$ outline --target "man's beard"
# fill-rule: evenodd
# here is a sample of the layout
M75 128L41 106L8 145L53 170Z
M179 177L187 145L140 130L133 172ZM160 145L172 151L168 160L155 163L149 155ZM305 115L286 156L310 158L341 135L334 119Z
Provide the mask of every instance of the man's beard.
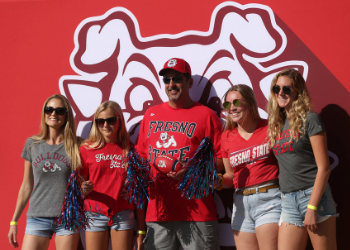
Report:
M180 89L176 87L171 87L173 88L169 88L167 89L169 93L171 90L174 90L178 92L176 96L175 97L170 94L168 94L168 96L169 100L174 101L176 101L180 98L181 94L179 91L180 91Z

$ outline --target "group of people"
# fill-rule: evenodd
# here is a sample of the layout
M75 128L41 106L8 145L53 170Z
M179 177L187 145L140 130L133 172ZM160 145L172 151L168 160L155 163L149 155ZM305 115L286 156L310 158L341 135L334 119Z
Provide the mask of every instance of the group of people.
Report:
M61 95L53 95L45 101L41 114L41 132L27 140L22 155L25 160L23 181L19 193L8 236L11 246L18 247L17 222L30 198L25 234L21 249L47 249L51 238L55 234L56 249L77 249L79 241L79 231L65 229L55 224L55 217L60 214L70 173L76 169L79 173L86 211L90 219L85 235L86 250L108 249L109 241L113 250L156 249L178 250L180 246L184 249L219 249L219 225L213 194L197 199L186 199L177 189L176 183L181 181L186 171L186 163L205 137L209 136L216 150L215 164L219 173L215 189L235 187L231 224L237 250L269 249L292 250L305 249L309 236L314 249L336 249L336 237L335 233L337 213L328 183L330 169L325 128L320 118L312 109L311 99L302 75L296 69L286 69L278 73L272 81L268 109L268 120L262 119L259 114L257 102L253 91L249 86L242 84L235 85L228 89L223 98L223 112L226 116L225 128L215 112L191 99L190 92L193 82L190 65L184 59L172 58L165 63L159 75L163 77L164 89L170 101L150 108L144 114L135 148L139 154L151 163L160 155L167 155L177 158L185 168L177 172L170 172L166 175L158 175L156 170L152 171L154 178L148 188L148 209L137 209L124 198L125 173L128 166L122 161L132 147L121 108L115 101L106 101L97 108L89 137L84 141L76 136L73 112L67 99Z

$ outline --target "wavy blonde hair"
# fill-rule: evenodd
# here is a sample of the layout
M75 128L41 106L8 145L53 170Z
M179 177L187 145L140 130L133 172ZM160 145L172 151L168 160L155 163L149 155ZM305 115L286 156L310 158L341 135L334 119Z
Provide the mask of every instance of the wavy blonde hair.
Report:
M62 138L63 136L65 150L70 160L70 166L73 171L81 167L81 161L79 149L80 140L76 137L75 122L72 109L70 104L67 98L60 94L56 94L49 97L45 102L42 109L41 114L41 129L38 135L30 137L37 142L33 143L36 144L42 141L47 139L49 135L49 131L48 126L45 121L45 115L44 110L49 101L53 99L58 99L62 101L66 110L67 108L66 121L62 127L61 132Z
M297 91L298 94L296 100L293 101L292 106L288 113L289 113L288 119L290 126L289 128L290 132L290 140L297 140L297 133L300 133L303 137L305 133L301 130L306 121L306 116L308 112L312 111L313 105L310 96L309 91L307 90L305 81L303 77L300 72L292 68L288 68L283 70L277 74L273 79L271 84L269 101L267 110L268 112L268 124L269 132L268 132L270 143L270 147L273 147L276 142L279 138L281 132L286 118L286 113L284 112L284 108L280 108L277 101L274 93L272 89L276 84L279 77L284 76L288 77L291 80L293 88Z
M104 147L106 143L104 138L96 124L95 119L97 119L99 114L103 111L108 110L112 111L115 116L119 116L120 119L117 119L117 122L120 122L120 125L118 129L116 137L117 141L121 143L121 147L124 152L124 156L128 153L130 144L130 140L129 135L126 128L123 113L119 104L113 101L106 101L101 104L97 109L94 115L94 119L92 127L90 131L88 139L83 143L92 149L99 149Z
M249 86L242 84L238 84L229 88L224 95L222 99L224 103L225 102L228 94L233 91L235 91L239 92L242 96L244 100L244 103L248 106L249 110L252 114L254 119L257 121L261 119L258 110L257 100L253 91ZM227 120L224 131L228 130L231 131L235 128L237 127L237 123L233 121L230 115L227 115Z

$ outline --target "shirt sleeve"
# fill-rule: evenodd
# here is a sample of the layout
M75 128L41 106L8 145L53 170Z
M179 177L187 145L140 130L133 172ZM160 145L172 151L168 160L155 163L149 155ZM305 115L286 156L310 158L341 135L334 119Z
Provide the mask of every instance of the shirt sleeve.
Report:
M227 137L226 139L227 133L225 132L223 132L221 138L221 150L222 158L228 158L228 151L226 147L226 143L225 143L227 139Z
M87 162L87 152L86 152L87 150L83 144L80 148L81 162L82 166L80 170L80 174L84 176L89 176L89 168Z
M147 120L146 122L145 115L143 119L141 122L139 133L136 141L135 146L136 149L139 153L141 157L146 158L147 158L147 154L148 150L147 146L145 142L146 142L147 135L146 126Z
M324 124L318 114L314 112L310 112L312 113L307 114L307 123L306 127L308 136L310 137L322 131L326 131L325 128Z
M216 150L217 158L222 158L221 143L221 135L223 131L223 126L221 122L221 121L216 114L212 110L212 114L210 115L210 119L208 119L209 123L207 126L209 129L209 133L206 135L210 137L214 145Z
M21 156L22 158L30 162L32 162L31 151L32 145L34 141L32 139L28 138L26 142L23 150Z

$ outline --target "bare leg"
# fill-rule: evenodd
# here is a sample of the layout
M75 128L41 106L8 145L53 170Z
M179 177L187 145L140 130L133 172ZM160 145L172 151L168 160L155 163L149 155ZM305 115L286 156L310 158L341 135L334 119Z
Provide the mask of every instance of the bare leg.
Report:
M112 250L131 250L133 245L133 241L134 229L124 230L117 231L112 229L111 232L111 240Z
M66 236L67 235L56 236L55 239L56 250L75 250L77 249L80 237L79 233L75 233L77 234L74 234Z
M259 250L259 247L255 232L253 233L244 232L233 230L233 233L236 246L237 250Z
M306 248L308 237L308 235L305 227L298 227L294 225L283 222L281 226L279 227L278 238L278 249L281 250L302 250Z
M310 237L312 245L315 250L335 250L337 249L336 236L336 217L332 217L317 225L318 227L316 231L312 232L308 230L308 233Z
M50 241L50 238L46 237L37 236L33 235L25 234L22 245L22 250L44 250L48 249Z
M256 228L255 233L256 231L256 236L259 246L259 250L277 250L278 244L277 246L278 238L278 233L279 227L277 223L268 223L270 224L265 224L260 226Z
M109 241L109 231L107 230L99 232L85 232L86 250L106 250L108 249Z

